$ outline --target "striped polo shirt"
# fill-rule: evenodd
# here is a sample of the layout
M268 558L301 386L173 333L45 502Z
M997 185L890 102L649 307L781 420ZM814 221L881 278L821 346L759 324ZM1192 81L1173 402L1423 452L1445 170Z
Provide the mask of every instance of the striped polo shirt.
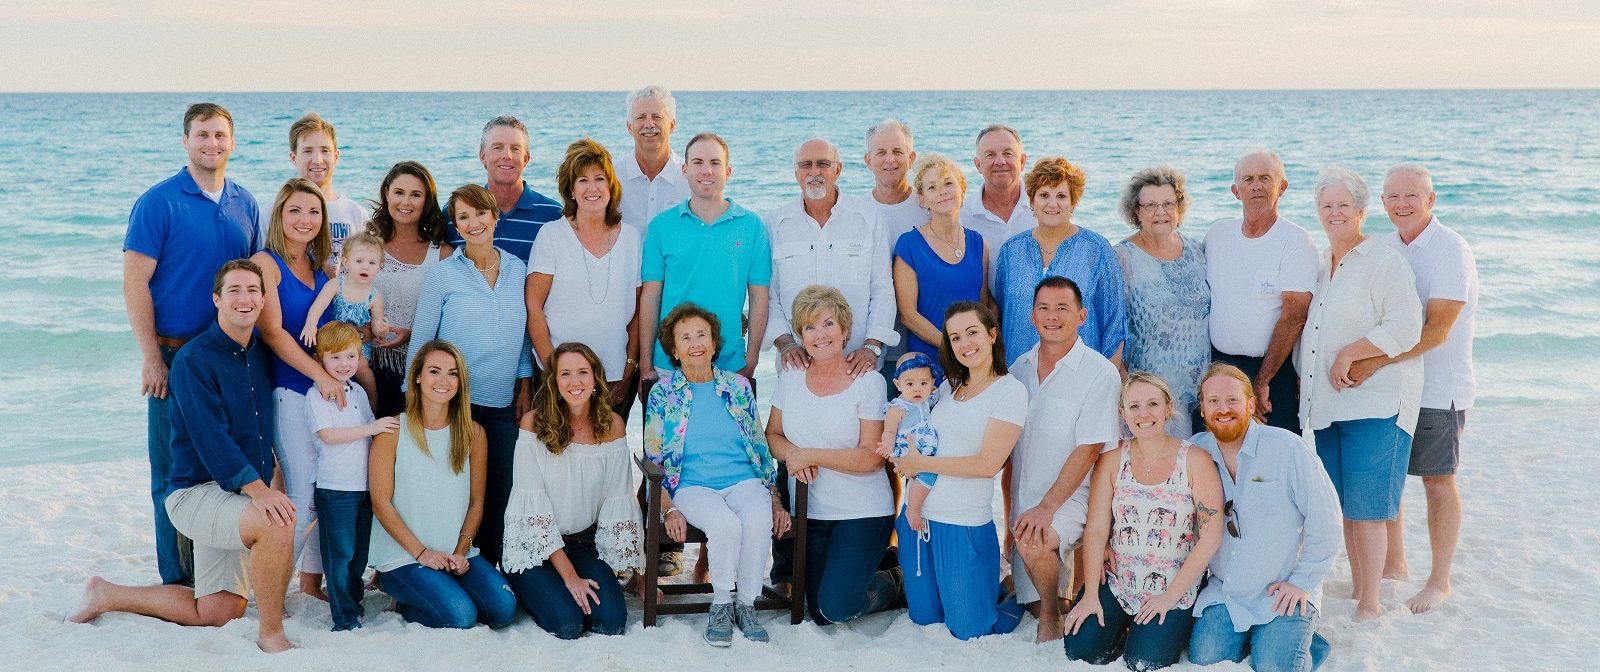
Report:
M534 240L543 224L562 218L562 204L535 191L524 181L522 195L513 209L500 215L495 231L495 246L516 256L526 265L529 261ZM449 203L444 203L448 220L447 239L452 246L459 249L464 246L462 237L455 228L448 211Z

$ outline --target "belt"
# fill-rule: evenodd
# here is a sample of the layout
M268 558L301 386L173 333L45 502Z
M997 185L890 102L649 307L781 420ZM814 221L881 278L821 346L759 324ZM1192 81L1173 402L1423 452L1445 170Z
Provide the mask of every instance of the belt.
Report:
M182 339L158 335L157 335L156 339L159 345L176 349L180 348L187 343L189 339Z

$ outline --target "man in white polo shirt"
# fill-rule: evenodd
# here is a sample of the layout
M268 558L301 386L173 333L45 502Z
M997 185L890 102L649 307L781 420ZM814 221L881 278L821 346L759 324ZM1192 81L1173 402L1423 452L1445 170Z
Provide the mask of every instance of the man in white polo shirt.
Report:
M982 177L979 198L966 198L961 215L961 225L982 235L988 251L989 272L986 279L992 291L999 251L1003 243L1013 235L1037 227L1037 222L1023 188L1023 181L1027 158L1017 130L1004 124L992 124L978 133L974 165Z
M1432 212L1436 199L1430 174L1424 166L1403 163L1387 171L1383 188L1383 204L1396 231L1384 241L1406 257L1416 277L1416 288L1425 310L1421 339L1414 348L1393 358L1379 357L1358 361L1352 366L1351 377L1362 382L1384 365L1421 356L1424 363L1423 391L1408 473L1422 478L1425 489L1432 564L1426 586L1406 603L1415 614L1435 608L1451 594L1450 574L1461 527L1461 501L1454 477L1459 463L1460 436L1475 395L1472 344L1478 285L1474 255L1461 235L1441 224ZM1401 579L1409 575L1403 545L1403 518L1399 517L1389 523L1389 550L1384 577Z
M1064 562L1081 540L1087 513L1090 471L1101 452L1115 448L1120 432L1117 409L1121 378L1114 364L1078 339L1078 327L1087 319L1079 288L1071 279L1052 275L1041 281L1035 291L1032 321L1040 336L1039 344L1015 360L1010 372L1028 388L1030 402L1024 429L1010 460L1009 501L1013 583L1020 604L1038 601L1038 643L1062 638L1060 604ZM1018 568L1025 568L1026 576L1019 576Z
M772 249L773 265L766 333L773 337L767 343L779 351L778 367L805 368L810 360L797 339L801 325L791 323L792 302L805 287L820 283L840 290L856 316L845 349L850 373L857 377L879 368L884 346L899 342L893 327L896 306L890 267L890 246L879 219L839 198L837 180L843 168L835 144L823 139L810 139L794 151L795 178L801 189L801 197L763 217Z
M688 182L683 173L683 162L670 147L670 138L676 126L676 102L671 92L661 86L651 85L630 93L626 101L628 112L626 126L635 143L632 158L621 158L616 163L616 172L622 191L620 209L623 223L637 228L643 238L650 222L656 215L688 199L689 195Z
M1232 192L1242 204L1243 218L1218 220L1211 225L1204 242L1208 281L1211 289L1210 333L1213 359L1235 365L1253 378L1258 412L1267 424L1299 433L1298 376L1290 356L1305 323L1317 276L1319 261L1317 251L1305 229L1278 214L1277 202L1288 186L1281 159L1269 150L1258 150L1242 156L1235 165Z

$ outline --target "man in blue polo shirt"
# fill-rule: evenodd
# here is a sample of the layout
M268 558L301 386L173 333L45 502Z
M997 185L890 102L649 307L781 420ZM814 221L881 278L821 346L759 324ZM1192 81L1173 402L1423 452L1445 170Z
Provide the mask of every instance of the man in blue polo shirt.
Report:
M520 258L526 263L530 261L532 246L538 232L544 224L562 218L562 204L536 192L523 180L523 171L531 157L528 131L523 122L512 116L498 116L486 123L481 136L479 157L487 172L486 188L492 193L501 213L495 231L495 246ZM451 244L460 249L464 243L452 220L448 233ZM450 203L443 203L447 216Z
M721 325L723 345L714 366L752 378L760 348L748 348L742 323L748 307L748 343L761 344L767 321L771 258L767 233L760 217L722 196L731 168L726 141L712 133L701 133L689 141L685 151L684 173L689 182L691 195L687 201L658 215L651 222L644 241L641 279L643 284L639 306L641 329L641 401L646 400L651 386L670 361L657 342L655 331L662 316L681 303L692 302L716 315Z
M273 385L270 375L271 352L253 332L265 303L261 269L246 259L226 261L214 275L212 297L217 319L188 343L174 359L170 379L173 402L173 469L161 507L183 533L194 540L195 588L180 586L121 586L94 576L86 586L82 606L67 617L71 622L86 623L109 611L142 614L182 625L220 626L243 616L252 587L256 593L259 618L257 644L264 652L275 653L292 647L283 630L284 597L292 565L295 508L283 491L273 452L274 430Z
M182 143L188 155L188 165L144 193L133 206L123 247L124 297L130 325L143 359L141 394L148 396L147 432L158 566L162 583L185 583L193 577L178 537L162 506L171 466L170 444L172 432L167 377L174 354L185 342L206 329L214 313L207 281L226 260L248 257L263 247L257 202L249 192L225 177L226 164L234 147L233 122L227 109L212 103L191 104L184 116Z

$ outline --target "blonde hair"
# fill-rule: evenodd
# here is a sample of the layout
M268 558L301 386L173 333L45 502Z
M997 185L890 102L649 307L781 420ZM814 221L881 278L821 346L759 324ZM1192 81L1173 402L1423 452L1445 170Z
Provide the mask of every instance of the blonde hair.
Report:
M422 398L419 379L427 356L434 352L444 351L453 358L459 379L459 385L455 396L447 406L447 418L449 423L450 443L448 455L452 471L458 475L465 469L473 441L475 428L470 409L470 394L466 363L460 351L450 342L440 339L436 339L423 344L412 362L407 375L405 412L407 431L423 454L432 457L426 438L426 432L422 422Z
M325 324L317 330L315 353L319 359L327 354L340 352L352 348L359 348L362 342L360 335L356 328L346 322L335 320Z
M308 134L319 131L326 133L337 152L337 140L334 126L315 112L309 112L293 123L289 130L289 142L291 151L297 151L300 138Z
M281 187L276 197L271 211L266 242L266 248L285 260L303 253L309 256L311 269L321 269L332 256L332 246L325 195L317 185L310 181L302 178L291 178ZM321 212L321 226L315 237L309 244L306 250L291 254L284 232L283 210L288 199L299 192L314 195L318 200Z
M850 306L840 290L830 286L816 284L804 288L796 297L792 306L792 329L798 334L804 326L812 324L826 311L831 311L835 319L839 324L843 334L847 340L851 332L853 318Z
M1173 400L1173 395L1169 385L1162 376L1146 371L1134 371L1123 381L1119 395L1119 405L1125 406L1130 388L1136 383L1144 383L1152 386L1160 391L1170 406Z
M953 160L946 156L938 154L931 154L918 160L912 169L913 177L913 188L919 196L923 193L923 179L928 172L937 171L937 177L954 177L957 183L958 191L964 195L967 189L967 182L958 164Z
M371 232L365 231L346 237L342 243L341 254L346 256L354 249L365 247L377 252L379 263L379 269L383 266L385 254L384 242L379 236Z

